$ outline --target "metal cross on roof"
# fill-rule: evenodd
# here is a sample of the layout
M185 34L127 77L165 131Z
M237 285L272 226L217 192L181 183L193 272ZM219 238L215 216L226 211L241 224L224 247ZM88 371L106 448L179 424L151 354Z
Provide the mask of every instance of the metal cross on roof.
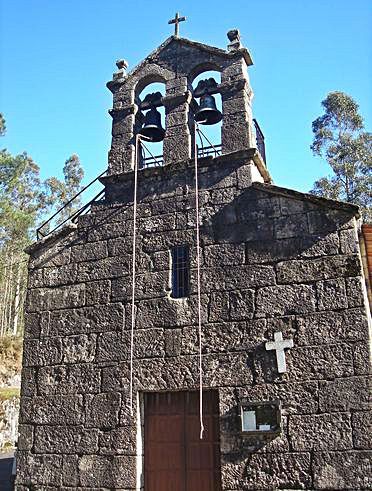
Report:
M179 35L179 23L183 21L186 21L186 17L182 16L183 17L180 17L178 11L175 15L175 18L168 21L168 24L175 24L175 32L174 34L177 38Z

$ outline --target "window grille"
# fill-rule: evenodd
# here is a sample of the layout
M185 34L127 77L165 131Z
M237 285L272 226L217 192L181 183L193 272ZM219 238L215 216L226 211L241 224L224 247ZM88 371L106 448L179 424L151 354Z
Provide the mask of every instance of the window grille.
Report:
M189 246L185 245L180 245L172 248L171 252L172 260L172 291L171 296L174 298L181 298L189 296Z

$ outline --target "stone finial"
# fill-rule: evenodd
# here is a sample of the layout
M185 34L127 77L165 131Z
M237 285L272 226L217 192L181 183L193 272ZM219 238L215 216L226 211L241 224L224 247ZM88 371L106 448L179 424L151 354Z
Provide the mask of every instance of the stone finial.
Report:
M118 67L118 71L113 74L113 79L124 78L126 75L126 70L128 66L128 62L124 59L121 59L116 61L116 66Z
M118 69L122 69L126 70L128 66L128 62L124 59L121 59L116 61L116 67L117 65Z
M233 51L238 49L242 47L240 40L240 31L237 29L233 29L228 31L227 36L230 42L227 47L228 51Z

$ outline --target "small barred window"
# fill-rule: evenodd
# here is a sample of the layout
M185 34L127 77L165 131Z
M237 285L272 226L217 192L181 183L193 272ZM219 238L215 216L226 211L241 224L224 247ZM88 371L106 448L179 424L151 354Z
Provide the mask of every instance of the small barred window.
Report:
M189 274L190 270L189 259L189 245L180 245L172 248L171 252L172 260L172 291L171 296L174 298L181 298L189 296Z

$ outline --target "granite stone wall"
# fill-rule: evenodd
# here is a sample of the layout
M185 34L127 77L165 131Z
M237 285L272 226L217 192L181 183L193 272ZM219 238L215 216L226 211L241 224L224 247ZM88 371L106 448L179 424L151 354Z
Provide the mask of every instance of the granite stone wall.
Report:
M313 197L274 186L249 182L249 162L235 154L200 161L203 352L204 385L219 392L222 490L322 489L356 490L371 488L369 441L371 422L368 406L368 323L355 217L355 207ZM137 475L141 472L140 405L142 391L198 389L198 361L194 175L190 161L139 172L136 311L136 326L134 342L134 388L137 396L135 416L129 413L130 306L133 211L133 173L105 177L106 201L95 204L90 214L80 217L76 228L71 227L31 248L30 255L18 454L17 490L130 490L140 486ZM239 404L244 397L252 401L281 400L282 433L277 437L245 437L240 431ZM191 291L187 299L170 299L170 247L180 244L190 245ZM294 341L294 347L286 352L287 372L278 375L275 353L264 348L278 330Z

